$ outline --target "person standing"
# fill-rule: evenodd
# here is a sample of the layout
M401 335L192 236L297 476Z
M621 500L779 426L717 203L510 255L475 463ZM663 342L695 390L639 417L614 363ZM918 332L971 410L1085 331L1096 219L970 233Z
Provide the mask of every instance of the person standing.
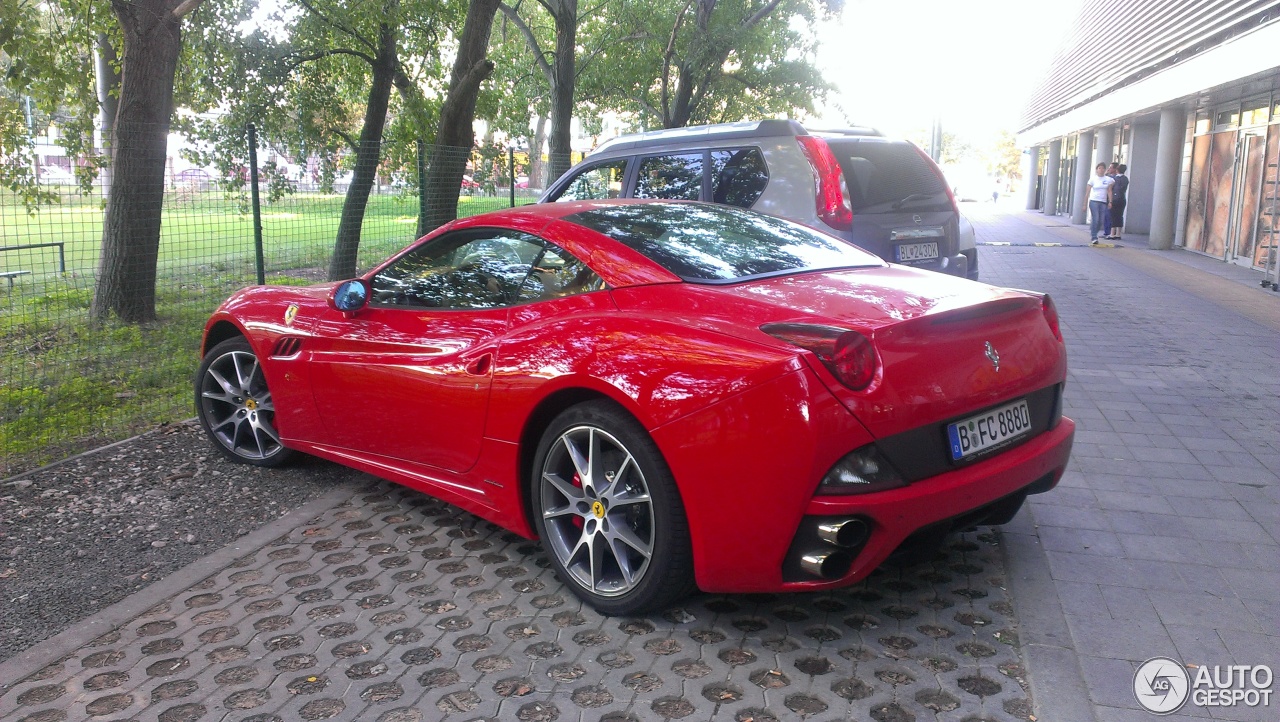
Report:
M1111 232L1108 237L1115 240L1120 240L1123 232L1124 220L1124 213L1127 201L1127 189L1130 184L1126 174L1128 165L1120 164L1117 168L1117 172L1113 177L1114 184L1112 188L1112 205L1110 210Z
M1095 168L1095 175L1088 181L1089 195L1090 227L1091 245L1097 245L1099 232L1103 229L1107 213L1112 201L1112 187L1115 181L1105 174L1107 167L1105 163L1098 163Z
M1112 220L1111 208L1109 206L1104 216L1102 237L1106 238L1110 238L1112 233L1111 229L1113 225ZM1119 173L1117 163L1113 162L1108 165L1106 172L1106 176L1114 180L1115 176ZM1114 203L1114 187L1113 194L1112 203Z

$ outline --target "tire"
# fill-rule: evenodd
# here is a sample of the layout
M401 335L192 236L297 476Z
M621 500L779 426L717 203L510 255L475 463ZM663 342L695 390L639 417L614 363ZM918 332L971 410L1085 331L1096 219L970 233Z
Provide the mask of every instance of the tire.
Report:
M595 401L573 406L555 418L544 433L537 451L530 485L534 524L558 576L574 593L604 615L632 615L663 608L692 592L695 588L688 525L679 493L670 471L653 441L634 418L610 402Z
M296 453L282 445L274 426L274 405L258 360L247 340L241 336L218 343L203 359L195 379L195 397L198 419L216 448L226 457L237 462L266 467L276 467L288 462Z

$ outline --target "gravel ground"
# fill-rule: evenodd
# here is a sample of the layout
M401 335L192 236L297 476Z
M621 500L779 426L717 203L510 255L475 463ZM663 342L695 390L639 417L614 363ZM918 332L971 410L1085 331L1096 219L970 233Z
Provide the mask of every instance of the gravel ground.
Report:
M231 463L219 455L194 421L166 426L128 441L0 483L0 662L25 650L333 488L360 475L347 468L307 456L283 469L268 470Z

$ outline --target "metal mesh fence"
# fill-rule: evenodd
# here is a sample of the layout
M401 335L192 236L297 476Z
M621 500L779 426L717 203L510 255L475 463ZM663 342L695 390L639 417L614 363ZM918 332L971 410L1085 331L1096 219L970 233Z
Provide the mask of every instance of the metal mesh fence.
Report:
M258 204L251 190L251 167L219 169L184 162L171 135L160 195L142 196L136 186L111 188L110 171L82 185L79 170L86 161L69 156L55 143L37 142L32 169L46 200L34 206L10 189L0 189L0 478L194 413L191 386L203 324L212 310L234 290L262 279L268 284L306 285L326 281L344 209L350 214L362 181L341 162L326 172L315 159L283 157L267 149L258 149ZM357 267L363 272L455 212L462 217L536 201L542 189L528 182L529 154L495 146L475 148L419 148L419 163L405 171L379 170L365 185L369 192L358 227ZM155 263L155 322L128 324L92 313L102 267L104 218L113 192L122 194L109 222L137 228L140 218L160 219L159 245ZM461 187L437 183L420 183L421 172L447 159L463 170ZM116 290L127 298L147 292L145 282ZM261 228L261 256L255 249L255 215Z

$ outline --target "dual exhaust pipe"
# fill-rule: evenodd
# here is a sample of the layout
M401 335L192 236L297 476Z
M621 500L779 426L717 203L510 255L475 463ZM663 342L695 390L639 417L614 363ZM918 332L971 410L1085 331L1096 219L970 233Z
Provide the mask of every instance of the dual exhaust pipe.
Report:
M844 576L850 568L854 559L853 550L861 546L868 538L870 529L867 523L859 517L841 520L824 522L817 525L817 535L819 539L837 548L818 550L807 553L801 557L800 566L808 573L826 579L834 579Z

